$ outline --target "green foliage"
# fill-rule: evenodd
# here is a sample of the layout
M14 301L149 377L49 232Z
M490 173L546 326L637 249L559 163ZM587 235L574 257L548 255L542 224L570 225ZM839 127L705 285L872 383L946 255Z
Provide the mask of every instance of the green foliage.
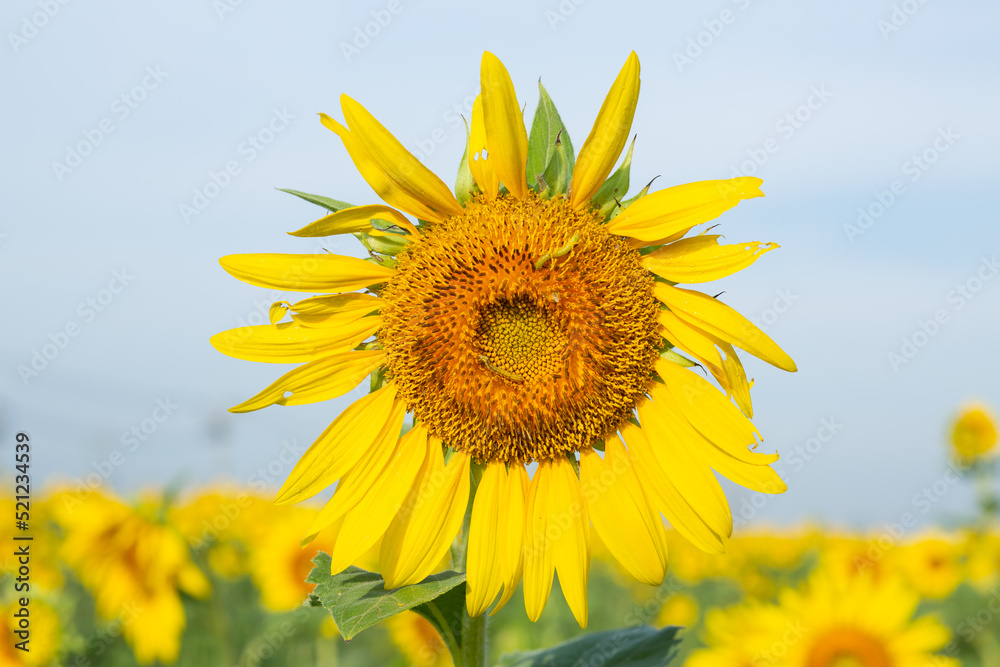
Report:
M529 187L538 188L538 176L545 173L555 154L557 137L563 147L567 173L572 173L575 162L575 156L571 140L554 104L539 80L539 100L532 123L528 141L527 180Z
M511 653L501 657L498 667L574 667L587 663L591 657L600 656L603 664L619 667L661 667L670 663L674 655L672 648L680 641L676 636L679 628L667 627L659 630L647 625L595 633L584 635L551 648L536 651Z
M322 207L334 213L347 208L352 208L354 205L338 200L323 196L306 193L299 191L288 189L276 188L279 190L296 196L304 200Z
M591 199L592 203L598 207L601 215L605 220L609 219L614 211L620 208L620 204L629 187L630 168L635 140L634 137L628 151L620 166L602 185Z
M427 603L449 591L464 584L466 574L450 571L434 575L417 584L387 591L384 587L384 579L379 575L353 566L336 575L331 574L331 560L329 555L321 552L312 560L315 566L306 581L316 585L313 595L332 616L344 638L349 640L360 632L398 613Z

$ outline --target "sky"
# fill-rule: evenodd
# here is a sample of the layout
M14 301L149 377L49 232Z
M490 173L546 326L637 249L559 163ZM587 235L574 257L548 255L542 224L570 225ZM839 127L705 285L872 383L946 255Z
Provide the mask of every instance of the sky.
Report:
M658 176L653 188L746 174L763 178L766 198L747 201L718 220L727 241L774 241L782 247L714 289L793 355L800 371L791 375L748 357L757 424L790 491L771 498L726 485L739 526L816 520L881 530L911 512L924 527L972 512L971 487L949 472L945 447L949 422L962 404L977 399L999 410L1000 234L994 209L1000 114L1000 5L991 2L726 0L699 3L574 0L493 4L398 0L349 3L194 0L172 3L11 1L0 7L3 143L0 293L9 313L0 320L0 448L9 471L16 432L27 431L35 444L32 476L36 485L96 485L125 494L168 484L194 487L224 480L259 490L277 490L295 459L362 389L326 403L233 415L226 412L288 369L225 358L207 343L216 331L262 322L269 304L286 296L234 280L218 266L219 256L248 252L314 252L318 243L285 235L322 215L318 209L275 188L291 188L361 204L377 201L335 136L319 124L320 111L340 118L339 94L352 95L449 184L455 179L484 49L504 60L530 119L543 82L577 147L583 143L608 88L632 49L642 61L642 88L634 123L633 189ZM319 245L332 252L362 254L353 240L328 238Z

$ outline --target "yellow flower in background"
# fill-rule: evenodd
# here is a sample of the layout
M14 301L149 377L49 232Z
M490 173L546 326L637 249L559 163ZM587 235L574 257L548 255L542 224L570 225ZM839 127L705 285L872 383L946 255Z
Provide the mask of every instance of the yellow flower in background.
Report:
M406 658L409 664L415 667L452 667L453 662L447 647L437 631L426 619L413 611L405 611L389 618L385 622L393 642Z
M50 497L32 499L30 504L31 512L30 533L33 537L31 548L31 584L34 590L53 592L62 588L65 581L58 562L58 547L59 539L54 529ZM19 562L14 552L16 547L11 546L0 553L0 581L7 575L17 576ZM0 545L15 545L14 534L25 535L16 529L13 521L0 522ZM0 510L4 516L11 517L15 516L15 498L7 496L0 499Z
M361 174L386 204L345 207L293 234L298 236L363 235L369 248L383 248L369 260L333 255L238 254L220 260L226 271L254 286L326 294L272 307L273 324L226 331L211 339L217 350L239 359L302 364L232 411L317 402L343 395L373 373L375 391L350 405L303 455L275 499L283 504L305 500L337 482L336 493L304 532L309 538L327 529L333 537L332 570L340 572L382 539L379 564L387 589L419 582L435 570L461 527L475 476L476 487L468 538L467 607L472 616L505 604L522 578L528 618L538 620L557 572L564 596L581 627L587 624L588 535L591 525L623 568L639 581L655 585L664 580L668 547L661 514L700 549L720 554L733 529L731 511L714 471L758 492L780 493L786 486L769 466L778 455L758 453L747 378L735 347L791 372L796 364L765 333L713 296L675 285L713 281L748 267L774 244L719 244L719 235L685 235L743 201L761 195L759 178L739 178L675 186L618 203L628 186L613 169L627 141L639 93L639 60L633 52L614 82L576 159L561 131L534 170L522 114L508 71L487 51L481 62L481 92L472 109L468 149L455 195L360 104L346 95L340 98L346 126L323 114L321 122L339 136ZM684 366L692 364L672 348L683 349L712 373L724 392ZM413 415L415 427L400 438L406 412Z
M961 542L949 536L935 535L917 539L890 552L891 563L913 589L925 598L934 599L942 599L952 594L962 581L966 574L965 563L965 547Z
M817 571L802 590L783 589L777 605L748 604L710 613L706 641L708 648L698 652L686 664L690 667L750 667L764 664L779 667L917 667L927 665L939 667L958 667L958 660L933 654L946 646L951 638L949 630L931 615L913 619L920 596L895 578L878 581L868 576L843 577L831 572Z
M775 638L786 630L784 616L778 608L752 600L742 604L723 609L712 609L707 612L702 638L707 647L696 651L684 662L685 667L752 667L775 664L764 659L764 652L770 650Z
M56 612L37 596L33 595L28 606L30 624L28 637L16 635L16 631L22 630L14 613L24 609L16 602L5 605L0 602L0 614L3 618L0 622L0 667L40 667L51 664L58 651L61 633L60 623ZM15 645L26 640L27 651L20 650Z
M260 525L262 516L270 517L273 513L273 503L243 491L219 489L207 490L172 507L170 513L170 520L196 552L207 548L207 561L211 570L226 578L233 579L249 572L249 535Z
M966 570L969 581L980 591L985 591L996 585L1000 579L1000 534L993 532L984 533L971 531L966 534L965 541L965 549L967 556L967 563Z
M658 613L655 623L656 627L673 626L687 627L694 624L699 617L700 607L695 597L686 593L675 593L668 598Z
M309 544L307 548L300 547L300 539L315 519L317 511L303 508L292 508L282 510L272 507L261 507L261 511L250 519L254 525L248 533L250 560L250 573L261 594L261 600L265 607L272 611L288 611L301 606L315 586L304 581L314 567L312 561L318 551L330 551L334 545L327 537L323 536Z
M890 575L892 569L886 558L888 552L897 546L895 542L879 543L879 536L859 536L832 531L825 535L822 544L819 567L845 578L863 576L878 580Z
M187 542L177 530L161 521L162 505L157 499L146 497L134 509L112 498L92 493L81 499L76 494L67 492L53 496L52 508L58 522L66 533L61 548L62 557L93 596L97 612L103 619L119 621L125 638L140 664L156 662L171 663L177 659L181 634L185 626L185 616L179 592L196 597L206 597L210 592L209 582L191 560Z
M995 416L983 404L972 404L962 409L952 426L951 441L954 456L962 462L970 463L982 458L995 454L995 448L997 441L997 429Z

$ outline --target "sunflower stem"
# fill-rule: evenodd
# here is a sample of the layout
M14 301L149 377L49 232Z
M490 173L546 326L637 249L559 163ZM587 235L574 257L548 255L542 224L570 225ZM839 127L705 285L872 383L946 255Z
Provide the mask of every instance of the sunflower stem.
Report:
M452 655L456 667L483 667L487 665L486 659L488 638L487 634L488 616L484 613L475 618L469 615L467 606L462 606L462 629L460 655ZM468 504L463 523L461 536L453 550L453 558L462 570L467 572L468 544L474 498L484 471L483 465L473 464L471 470L471 485Z
M462 667L486 667L488 637L487 633L488 625L488 616L485 612L476 617L470 617L467 610L463 611L462 655Z

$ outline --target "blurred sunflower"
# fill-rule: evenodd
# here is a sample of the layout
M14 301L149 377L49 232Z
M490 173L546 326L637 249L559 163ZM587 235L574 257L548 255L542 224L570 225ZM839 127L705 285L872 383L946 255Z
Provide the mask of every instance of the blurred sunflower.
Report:
M316 510L295 507L290 511L277 512L273 506L262 506L249 518L253 526L247 533L251 576L261 595L261 601L268 610L281 612L295 609L303 604L314 587L305 581L313 567L312 560L320 550L331 551L334 541L325 535L304 548L298 542L315 518Z
M953 424L951 432L951 442L953 455L961 462L970 464L978 460L994 454L998 437L997 432L996 419L983 404L971 404L962 409Z
M940 600L952 594L966 576L965 560L966 556L965 546L955 538L941 534L919 538L893 552L891 561L913 589L925 598Z
M7 605L0 603L0 613L3 619L0 623L0 667L32 667L50 665L56 656L60 645L61 628L58 616L52 608L36 596L32 596L29 607L30 625L26 652L15 645L24 641L26 637L13 634L19 629L18 618L13 615L22 609L15 601Z
M52 504L58 522L66 532L61 548L62 557L94 597L97 612L103 619L120 621L123 634L140 664L174 662L178 657L180 637L186 622L180 592L202 599L210 593L210 583L191 560L187 543L176 529L162 522L162 502L152 497L143 498L135 509L111 498L92 493L81 499L71 492L54 496Z
M687 664L691 667L740 667L762 664L786 667L915 667L932 664L938 667L958 667L959 661L934 653L945 647L951 637L949 630L931 615L913 619L920 596L896 579L878 581L868 576L845 577L829 571L818 571L810 579L804 590L783 589L777 605L760 606L758 602L713 612L708 623L707 649L697 652Z
M413 611L406 611L386 619L386 624L393 642L407 659L407 663L416 667L452 667L453 661L446 645L435 628L423 617Z
M1000 533L995 532L995 527L992 532L969 531L965 537L965 548L967 556L967 568L968 578L971 584L981 591L989 590L1000 581Z
M343 395L373 372L373 392L349 406L304 454L277 495L277 503L293 503L310 497L339 480L336 492L307 531L310 536L330 527L336 534L331 569L341 571L383 536L379 567L388 589L418 582L434 570L462 526L474 479L476 487L468 535L467 606L473 616L506 603L523 575L527 616L539 619L557 571L564 596L580 625L587 623L588 534L591 524L616 559L638 580L655 585L663 580L668 556L661 513L686 537L706 551L720 553L732 529L732 514L713 470L753 490L776 494L786 487L769 466L778 455L755 453L758 433L751 421L750 386L735 347L791 372L796 364L761 330L713 296L675 285L716 280L750 266L774 244L720 244L718 235L684 235L746 199L762 196L759 178L737 178L676 186L623 201L631 155L611 174L628 138L639 92L639 59L632 53L610 89L577 159L562 127L529 141L511 79L499 60L487 51L481 61L481 93L473 105L468 145L454 194L359 103L345 95L340 98L346 126L323 114L322 123L338 135L362 176L388 205L343 206L293 235L358 234L374 256L369 260L326 254L299 255L259 254L227 256L220 263L231 275L255 285L284 290L333 293L272 306L274 324L230 330L211 339L218 351L245 360L302 364L232 411L315 402ZM683 349L710 371L726 393L686 367L695 363L672 348ZM415 427L400 438L405 413L412 413Z

